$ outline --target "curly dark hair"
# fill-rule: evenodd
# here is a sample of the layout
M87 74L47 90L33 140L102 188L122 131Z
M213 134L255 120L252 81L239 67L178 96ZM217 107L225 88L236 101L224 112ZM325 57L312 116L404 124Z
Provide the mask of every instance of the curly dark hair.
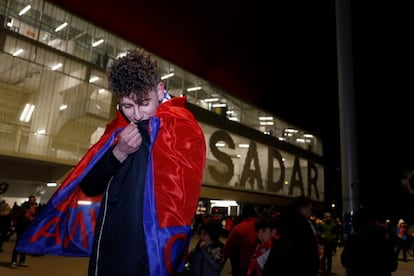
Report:
M126 55L116 59L108 69L107 73L108 79L108 87L117 97L130 97L131 93L136 96L136 102L141 102L148 94L151 90L156 88L158 79L158 63L150 54L141 49L133 49L128 51Z

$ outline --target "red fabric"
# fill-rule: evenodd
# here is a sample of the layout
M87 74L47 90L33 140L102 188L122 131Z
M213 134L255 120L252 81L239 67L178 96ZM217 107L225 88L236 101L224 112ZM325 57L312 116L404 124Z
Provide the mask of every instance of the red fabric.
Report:
M159 156L163 157L162 162L153 162L154 170L154 188L156 196L156 208L159 221L159 226L162 228L173 226L191 225L198 203L201 188L206 156L206 145L203 132L191 112L183 108L185 105L185 97L176 97L166 102L159 107L155 115L161 119L161 123L160 130L153 148L154 161Z
M250 259L256 248L257 242L257 234L255 230L254 225L256 218L252 217L245 219L241 222L233 227L225 244L224 250L223 254L226 259L236 252L237 254L240 253L240 267L245 268L249 267Z
M115 130L128 125L128 123L123 116L118 110L115 117L110 123L109 122L106 126L104 134L101 137L85 154L82 158L74 168L58 189L64 189L67 183L69 183L73 181L81 175L89 164L91 160L91 158L95 156L97 152L101 150L103 144L107 142L109 136L111 136ZM66 204L74 204L76 205L79 200L88 200L94 202L101 202L102 195L94 197L88 197L81 191L79 186L76 188L77 192L71 195L77 198L73 200L67 200L60 205L56 206L57 209L61 211L67 208ZM114 143L117 143L116 139ZM75 207L74 205L70 207Z
M268 252L271 249L272 245L272 238L264 243L262 243L258 244L254 253L251 258L247 275L250 276L250 275L261 276L263 273L263 268L265 263L266 263L268 255L264 257L264 254ZM264 258L265 259L259 261L260 258Z
M99 210L99 206L102 196L88 197L82 192L78 184L79 180L93 161L96 162L98 156L102 155L116 140L115 136L117 130L128 124L119 111L114 120L107 125L105 132L98 142L91 147L56 191L41 212L36 215L35 219L19 239L17 246L17 251L33 254L49 254L63 256L89 256L92 244L97 214ZM93 202L89 206L78 204L79 200L87 200Z
M116 116L111 122L106 125L105 131L101 138L88 150L72 171L59 188L59 189L65 187L65 184L72 181L77 178L83 173L85 169L90 163L91 157L95 156L97 152L101 149L103 144L107 142L109 136L111 136L114 131L120 128L128 125L128 123L123 116L118 110ZM92 200L93 202L100 201L102 196L95 197L91 198L86 196L80 190L80 195L78 200ZM115 139L115 143L117 142Z

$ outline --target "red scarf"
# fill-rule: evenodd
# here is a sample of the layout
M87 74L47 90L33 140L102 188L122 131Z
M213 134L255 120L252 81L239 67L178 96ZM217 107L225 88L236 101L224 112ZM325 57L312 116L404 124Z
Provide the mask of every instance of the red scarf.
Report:
M249 276L260 276L262 275L264 266L268 258L272 244L272 239L269 240L263 243L261 243L257 246L255 251L251 258L247 274Z

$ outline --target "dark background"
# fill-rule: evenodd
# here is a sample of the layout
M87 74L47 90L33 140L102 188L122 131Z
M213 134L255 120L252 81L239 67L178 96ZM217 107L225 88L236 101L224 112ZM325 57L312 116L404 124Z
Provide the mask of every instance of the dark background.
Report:
M340 125L339 113L336 18L335 1L307 1L289 3L270 1L154 1L102 0L98 1L62 0L51 1L101 27L138 44L153 53L215 84L225 90L275 114L280 117L316 134L322 138L326 163L327 200L340 201L341 191ZM414 210L413 195L400 183L407 171L414 170L414 142L412 138L413 73L412 50L413 18L407 5L386 1L347 1L350 5L351 37L348 41L351 58L347 61L351 68L350 83L355 99L353 103L355 119L348 119L356 136L356 158L358 181L360 185L360 204L384 207L394 217L413 217Z

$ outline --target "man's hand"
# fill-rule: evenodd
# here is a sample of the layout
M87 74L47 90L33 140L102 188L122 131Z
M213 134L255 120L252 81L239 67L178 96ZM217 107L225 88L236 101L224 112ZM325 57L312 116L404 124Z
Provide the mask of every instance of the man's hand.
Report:
M118 138L118 144L114 147L113 152L114 156L122 163L128 156L130 154L138 150L142 142L142 138L140 133L135 123L131 123L121 131Z

